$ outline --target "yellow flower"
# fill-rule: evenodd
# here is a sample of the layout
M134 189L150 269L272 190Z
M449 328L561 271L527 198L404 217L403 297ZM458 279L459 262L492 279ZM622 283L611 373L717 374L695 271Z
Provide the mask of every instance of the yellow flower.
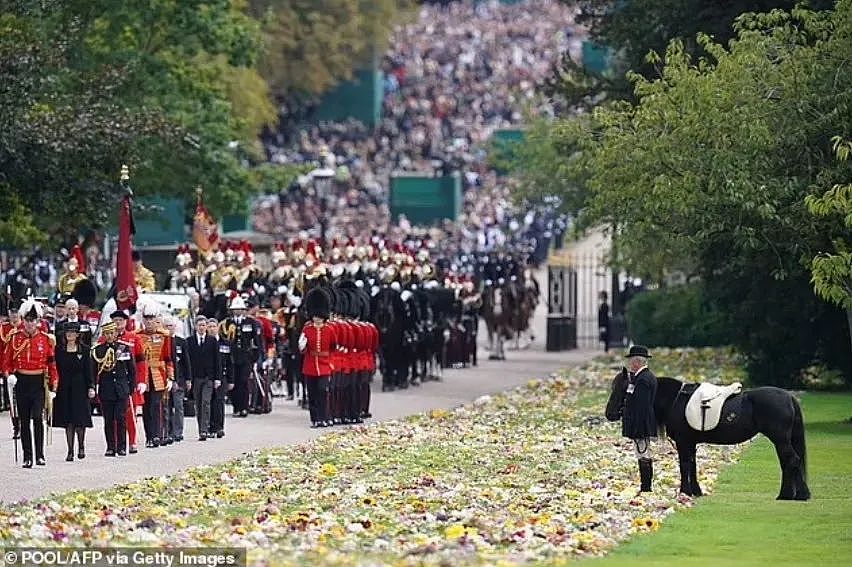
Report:
M461 524L455 524L448 526L445 530L445 537L448 539L457 539L465 535L465 526Z
M633 527L638 530L643 531L648 531L655 532L660 528L660 523L657 519L653 518L636 518L633 522Z
M376 500L371 497L367 496L369 497L365 497L361 500L364 505L373 506L376 504Z
M429 412L429 416L433 419L441 419L446 417L449 415L449 411L442 409L434 409Z
M335 476L338 472L338 470L334 464L330 463L326 463L322 465L322 466L320 471L322 475L329 477Z
M457 539L463 536L474 537L478 535L478 530L474 527L467 527L462 524L455 524L448 526L445 530L445 537L448 539Z

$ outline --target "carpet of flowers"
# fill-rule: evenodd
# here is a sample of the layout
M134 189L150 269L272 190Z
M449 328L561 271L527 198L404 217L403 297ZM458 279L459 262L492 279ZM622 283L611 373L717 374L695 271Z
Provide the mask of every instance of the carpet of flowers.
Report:
M511 564L532 561L561 562L575 557L600 555L634 533L656 531L669 513L693 503L688 497L677 495L678 475L675 454L667 442L659 442L654 494L637 496L637 467L628 442L619 437L618 425L605 422L601 417L607 386L622 360L610 358L494 396L485 396L466 406L330 433L308 443L250 453L221 465L197 467L172 476L147 479L101 491L74 492L0 508L0 540L10 545L246 546L251 565L330 564ZM725 381L738 377L738 360L730 352L715 350L675 350L658 352L654 366L664 374ZM699 454L699 477L705 492L711 492L720 467L736 458L738 448L703 447Z

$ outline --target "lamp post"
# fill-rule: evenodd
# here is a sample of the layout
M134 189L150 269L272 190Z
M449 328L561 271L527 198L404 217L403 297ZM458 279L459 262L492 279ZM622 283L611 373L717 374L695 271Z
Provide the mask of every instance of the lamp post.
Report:
M328 211L328 199L331 191L335 170L330 165L328 157L327 156L322 166L312 171L310 175L314 185L316 195L320 201L320 209L321 213L320 222L320 240L324 250L326 247L326 233L328 225L327 213Z

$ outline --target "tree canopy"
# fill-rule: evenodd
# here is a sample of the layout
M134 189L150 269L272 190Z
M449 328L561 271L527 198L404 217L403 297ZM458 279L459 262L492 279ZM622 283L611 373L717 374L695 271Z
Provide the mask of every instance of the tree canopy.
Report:
M0 0L0 137L0 243L5 246L74 240L82 230L102 227L116 215L118 169L125 163L130 166L131 185L138 196L158 195L191 199L198 184L205 188L205 199L215 214L242 210L249 196L295 175L297 168L255 167L265 160L258 136L263 127L277 122L277 105L272 102L303 92L316 96L343 79L376 48L382 49L395 22L410 4L407 0L125 0L45 0L38 2Z
M836 159L832 139L852 137L852 74L844 71L852 57L852 0L841 0L833 12L814 12L803 8L738 17L735 38L727 48L701 33L695 39L707 56L692 57L681 40L670 42L663 57L652 54L649 60L661 70L654 80L631 73L636 102L617 102L596 107L592 113L557 121L544 139L550 151L561 151L561 160L539 160L535 174L521 167L521 178L549 177L557 181L543 188L564 195L563 202L582 203L574 210L584 222L614 228L614 263L658 283L670 271L681 270L703 279L709 294L733 315L734 341L750 355L754 373L780 383L818 357L851 370L848 330L842 312L814 296L810 281L815 256L838 250L835 244L852 241L852 232L839 211L831 210L820 216L809 213L806 197L836 202L841 198L826 190L850 179L850 163Z

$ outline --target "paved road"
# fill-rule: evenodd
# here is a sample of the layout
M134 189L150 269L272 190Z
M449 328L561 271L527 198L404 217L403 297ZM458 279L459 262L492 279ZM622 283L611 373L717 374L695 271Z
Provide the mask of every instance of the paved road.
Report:
M238 419L227 417L225 438L198 442L195 418L187 418L183 443L146 450L143 442L138 454L117 458L104 458L103 422L100 417L94 417L94 427L88 430L86 460L66 463L64 431L54 428L52 445L46 448L47 466L25 470L14 464L10 422L7 413L0 415L0 502L11 502L81 488L102 488L147 477L173 473L195 465L218 463L255 449L301 442L340 428L317 430L309 429L307 412L297 408L293 402L277 399L272 414ZM437 408L451 408L472 400L481 395L502 391L524 383L533 378L543 378L560 369L581 364L597 354L590 351L544 352L545 307L541 305L535 317L536 340L528 350L507 351L507 361L487 361L487 353L480 348L478 367L445 371L443 382L430 382L418 387L395 392L381 393L379 379L375 380L372 401L373 420L392 419ZM139 420L140 440L144 438Z

